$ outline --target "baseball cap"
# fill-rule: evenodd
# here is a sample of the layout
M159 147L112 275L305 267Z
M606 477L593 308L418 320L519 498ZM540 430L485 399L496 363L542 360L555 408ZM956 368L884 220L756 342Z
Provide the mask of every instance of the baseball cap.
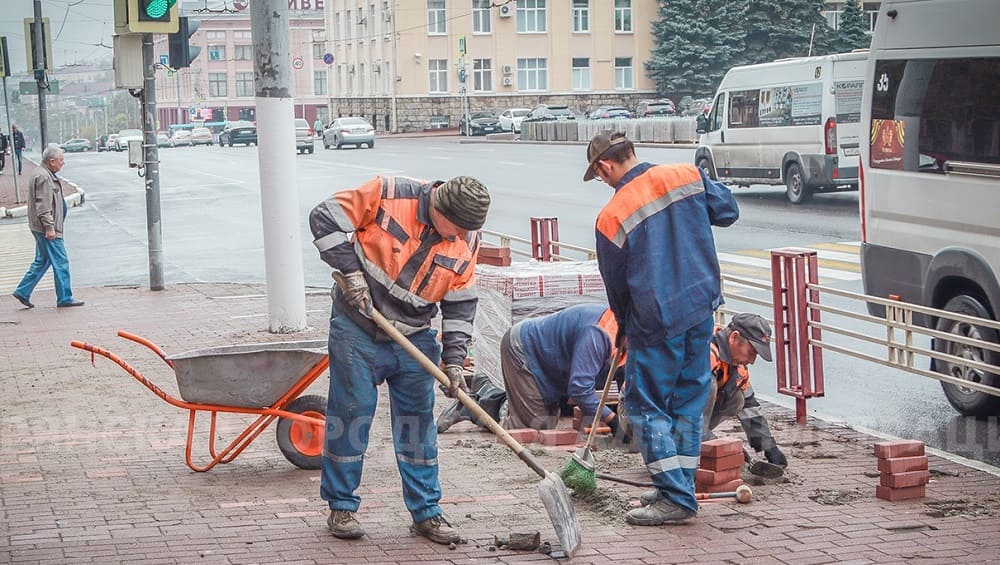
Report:
M450 221L460 228L467 230L479 230L484 225L491 201L488 189L477 179L467 176L458 176L447 181L437 187L432 194L432 205Z
M770 345L771 341L771 328L765 319L757 314L743 313L734 315L729 324L730 327L738 331L740 335L747 339L762 358L768 362L772 361L772 357Z
M589 164L584 176L583 181L591 181L596 175L594 168L595 163L613 146L626 142L627 138L623 132L618 132L611 130L604 130L595 135L590 142L587 149L587 157Z

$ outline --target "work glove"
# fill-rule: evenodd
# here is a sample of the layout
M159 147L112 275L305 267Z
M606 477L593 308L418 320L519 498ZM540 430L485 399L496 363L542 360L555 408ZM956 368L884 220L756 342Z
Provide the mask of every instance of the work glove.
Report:
M787 467L788 463L786 457L778 447L775 446L765 451L765 458L771 463L783 467Z
M461 365L453 364L449 364L444 367L444 372L450 381L450 385L448 389L445 393L449 398L455 398L459 389L468 393L469 389L465 377L465 370Z
M364 273L361 271L354 272L345 274L346 287L341 289L345 300L348 304L356 308L366 316L370 316L373 306L371 294Z

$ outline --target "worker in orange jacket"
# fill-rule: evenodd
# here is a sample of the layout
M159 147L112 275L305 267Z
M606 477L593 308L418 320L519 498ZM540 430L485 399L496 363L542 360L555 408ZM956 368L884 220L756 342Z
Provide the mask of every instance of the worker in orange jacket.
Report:
M378 384L387 383L397 464L402 480L403 498L414 522L410 531L441 544L457 543L462 538L442 515L438 502L441 496L437 459L437 434L433 414L435 380L415 359L378 329L369 317L374 307L431 360L442 363L451 383L448 393L453 396L459 388L467 391L462 364L466 356L478 300L474 275L480 235L491 202L488 190L477 179L462 176L446 181L426 182L404 177L377 177L356 188L337 192L314 208L309 218L315 244L323 261L344 274L345 285L333 287L329 337L330 376L320 493L331 509L327 527L336 538L355 539L365 534L355 515L361 502L355 491L359 488L371 424L376 409ZM441 340L430 323L441 310Z

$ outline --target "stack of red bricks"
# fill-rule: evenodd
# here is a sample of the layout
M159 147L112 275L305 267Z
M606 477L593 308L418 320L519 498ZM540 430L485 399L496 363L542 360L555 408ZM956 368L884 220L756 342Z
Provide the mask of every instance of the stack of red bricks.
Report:
M477 259L477 263L486 265L506 267L511 265L511 251L509 247L502 247L490 244L482 243L479 248Z
M916 440L901 440L903 441L880 442L874 444L875 455L878 459L878 470L880 474L880 483L876 488L876 498L893 501L924 497L927 482L929 481L928 458L925 454L924 443Z
M702 442L701 449L700 465L695 474L695 491L701 493L732 492L742 485L741 470L744 461L742 440L738 438L719 438Z
M523 444L530 443L539 443L546 446L576 446L578 439L578 431L566 429L548 430L538 430L531 428L510 429L508 432L514 439ZM504 442L498 436L496 440L499 444Z

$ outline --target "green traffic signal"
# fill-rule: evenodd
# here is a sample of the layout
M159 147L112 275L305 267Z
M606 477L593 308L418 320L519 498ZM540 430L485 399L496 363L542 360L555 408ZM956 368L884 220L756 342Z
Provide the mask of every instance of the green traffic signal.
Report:
M145 0L143 9L146 15L151 18L158 19L163 17L167 12L169 8L168 0Z

